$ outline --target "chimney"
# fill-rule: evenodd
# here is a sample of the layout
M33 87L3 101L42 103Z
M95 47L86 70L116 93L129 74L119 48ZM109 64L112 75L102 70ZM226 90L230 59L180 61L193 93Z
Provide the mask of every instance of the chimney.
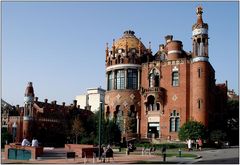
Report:
M65 107L65 102L62 102L62 106Z
M169 35L165 36L165 38L166 44L172 41L173 37L172 35Z
M91 106L87 105L85 106L85 110L87 110L91 111Z
M19 109L19 105L17 103L16 107L17 111Z
M77 108L80 109L80 105L78 105Z
M44 99L44 102L47 103L48 103L48 99Z
M54 99L51 103L53 104L51 105L56 105L57 101L55 100Z
M77 100L73 100L73 105L76 109L77 105Z
M162 51L164 51L164 44L160 44L159 46L159 50Z
M38 97L35 97L35 102L38 102Z

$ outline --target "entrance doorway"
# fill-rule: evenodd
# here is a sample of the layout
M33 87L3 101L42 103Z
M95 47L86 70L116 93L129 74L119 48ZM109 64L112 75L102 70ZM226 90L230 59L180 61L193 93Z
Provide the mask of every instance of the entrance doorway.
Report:
M159 138L160 127L159 122L149 122L148 125L148 138Z

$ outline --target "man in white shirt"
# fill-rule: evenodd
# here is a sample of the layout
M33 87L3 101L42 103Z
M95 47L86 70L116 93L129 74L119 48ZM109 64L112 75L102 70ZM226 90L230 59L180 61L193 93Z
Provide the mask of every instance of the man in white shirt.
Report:
M32 147L38 147L38 140L35 138L33 138L32 143Z
M30 146L30 142L26 139L28 138L24 138L21 144L23 146Z

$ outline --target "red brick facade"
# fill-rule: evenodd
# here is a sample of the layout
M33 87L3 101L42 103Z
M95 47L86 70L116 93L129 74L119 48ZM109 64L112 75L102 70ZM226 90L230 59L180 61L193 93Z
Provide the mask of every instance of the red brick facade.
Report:
M188 53L183 50L183 46L181 41L173 40L173 36L169 35L165 37L166 43L161 45L155 55L152 52L150 46L146 48L139 39L135 36L133 31L125 31L123 36L118 40L113 42L112 49L109 49L107 44L106 55L106 69L107 91L105 95L105 107L106 117L113 119L121 125L122 120L122 133L124 138L127 130L126 120L130 117L135 117L136 127L135 134L142 139L147 138L167 138L178 139L178 129L186 122L190 120L195 120L201 122L207 126L208 124L208 117L210 113L214 112L214 100L216 87L215 82L215 72L208 60L208 25L202 21L202 7L197 7L197 23L192 26L192 33L193 51ZM132 110L135 112L133 116L130 115Z

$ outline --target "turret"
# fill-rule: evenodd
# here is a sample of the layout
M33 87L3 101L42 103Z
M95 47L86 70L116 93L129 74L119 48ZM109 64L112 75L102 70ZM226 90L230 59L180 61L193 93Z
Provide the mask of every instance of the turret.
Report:
M203 22L202 15L203 11L201 6L199 6L196 13L197 15L197 21L192 27L192 33L193 49L191 70L192 88L192 108L191 115L192 119L201 122L206 125L207 125L207 120L208 122L207 116L209 109L209 94L208 87L210 83L209 82L209 76L210 78L212 73L210 64L208 61L208 26L207 24Z
M33 111L34 95L34 90L32 84L32 82L29 82L27 87L25 91L24 98L24 107L23 124L23 137L29 137L30 135L31 130L29 130L29 126L33 116Z
M200 5L196 10L197 17L197 21L192 27L192 39L193 53L193 57L198 57L194 59L192 60L194 61L200 61L198 60L204 61L208 61L208 24L204 23L202 17L202 12L203 14L202 8Z
M142 53L147 50L141 41L134 35L134 31L128 30L124 32L122 37L113 42L112 48L109 52L109 56L106 65L106 74L107 90L105 94L105 107L106 111L105 115L107 119L111 120L112 119L116 121L121 128L122 134L122 138L130 136L125 135L127 131L125 125L129 118L136 118L135 116L140 110L139 104L141 95L140 97L139 91L140 87L141 61ZM139 129L135 129L133 133L139 133ZM129 112L133 112L130 117Z

